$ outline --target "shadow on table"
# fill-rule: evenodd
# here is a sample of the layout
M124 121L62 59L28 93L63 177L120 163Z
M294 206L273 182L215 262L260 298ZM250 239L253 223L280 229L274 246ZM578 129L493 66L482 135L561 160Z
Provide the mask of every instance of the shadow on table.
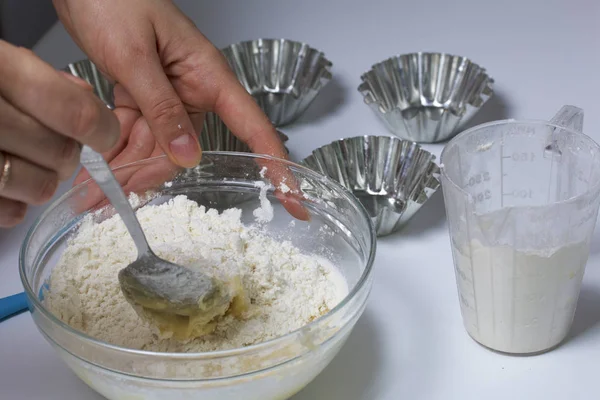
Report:
M106 400L106 398L95 391L93 389L80 379L73 373L74 378L77 382L77 386L78 386L82 387L78 390L81 391L87 391L85 399L88 400Z
M587 331L593 328L600 323L600 288L596 287L588 286L584 284L581 289L577 307L572 326L568 339L570 341L583 334Z
M344 346L328 367L310 384L298 394L292 397L291 400L319 399L336 400L364 400L376 398L374 382L381 364L381 351L376 326L367 309L359 320Z
M464 125L459 128L459 131L463 131L480 124L500 120L507 119L510 113L510 108L502 95L496 92L481 108L470 120L466 121Z
M441 187L433 195L410 220L405 227L395 234L389 236L401 235L408 236L418 236L426 233L427 230L438 228L444 224L446 220L446 216L443 196Z

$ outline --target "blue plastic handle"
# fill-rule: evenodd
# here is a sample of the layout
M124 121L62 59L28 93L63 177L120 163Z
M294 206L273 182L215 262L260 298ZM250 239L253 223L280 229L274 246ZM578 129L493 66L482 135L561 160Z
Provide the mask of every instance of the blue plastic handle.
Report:
M17 294L0 299L0 322L4 320L28 310L27 298L24 292Z

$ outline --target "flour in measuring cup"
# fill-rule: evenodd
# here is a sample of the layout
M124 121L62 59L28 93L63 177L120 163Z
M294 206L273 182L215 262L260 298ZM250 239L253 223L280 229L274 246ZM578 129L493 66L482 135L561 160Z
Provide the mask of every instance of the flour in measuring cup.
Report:
M485 346L503 352L524 354L545 351L557 345L566 337L572 323L590 247L584 242L566 245L545 254L535 254L531 252L515 251L509 246L486 246L474 239L469 246L453 246L455 260L458 291L465 328L474 339Z

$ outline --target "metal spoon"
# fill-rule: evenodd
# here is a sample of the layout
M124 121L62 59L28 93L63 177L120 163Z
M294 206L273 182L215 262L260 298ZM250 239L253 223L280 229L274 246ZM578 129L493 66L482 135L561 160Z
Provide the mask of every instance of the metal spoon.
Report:
M154 310L164 314L172 314L186 316L192 316L202 312L208 314L217 310L227 310L223 306L231 301L231 296L226 289L223 283L201 272L166 261L155 255L150 248L138 220L125 195L120 185L114 176L110 168L101 155L87 146L83 146L81 154L81 162L112 204L120 216L134 241L138 252L137 259L119 272L118 277L122 291L129 302L139 305L147 309Z

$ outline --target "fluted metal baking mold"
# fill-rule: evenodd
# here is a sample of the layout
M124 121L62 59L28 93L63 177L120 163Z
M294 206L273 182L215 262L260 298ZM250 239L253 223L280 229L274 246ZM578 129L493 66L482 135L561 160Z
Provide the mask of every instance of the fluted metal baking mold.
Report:
M302 115L316 97L321 89L331 80L332 76L330 70L332 64L321 51L315 49L304 43L283 39L257 39L230 45L222 51L239 80L248 92L252 95L275 126L283 126L292 122Z
M242 152L251 152L250 148L233 134L219 116L211 112L207 112L205 116L203 128L199 136L201 148L207 151L219 151ZM283 143L287 142L290 138L281 131L277 131L279 137ZM289 154L289 150L286 146L286 150Z
M114 109L114 85L97 67L93 62L87 59L84 59L67 65L63 70L88 82L93 88L95 93L110 109Z
M457 133L460 126L471 118L492 95L494 81L483 68L464 57L441 53L424 53L420 52L395 56L372 66L371 70L363 74L358 89L364 96L364 100L381 119L392 133L402 138L423 143L433 143L448 140Z
M203 128L199 135L199 139L202 149L206 151L220 151L251 152L248 146L240 140L235 137L219 117L215 113L207 112L205 117ZM110 109L114 109L114 84L98 69L94 63L87 59L70 64L63 70L88 82L93 88L95 93ZM286 135L278 131L281 140L285 143L289 139Z
M365 207L370 215L379 236L384 236L400 230L415 214L421 207L440 187L440 170L435 161L435 156L422 148L417 143L388 136L359 136L351 138L338 140L313 151L311 155L302 160L302 164L339 182L353 193Z

